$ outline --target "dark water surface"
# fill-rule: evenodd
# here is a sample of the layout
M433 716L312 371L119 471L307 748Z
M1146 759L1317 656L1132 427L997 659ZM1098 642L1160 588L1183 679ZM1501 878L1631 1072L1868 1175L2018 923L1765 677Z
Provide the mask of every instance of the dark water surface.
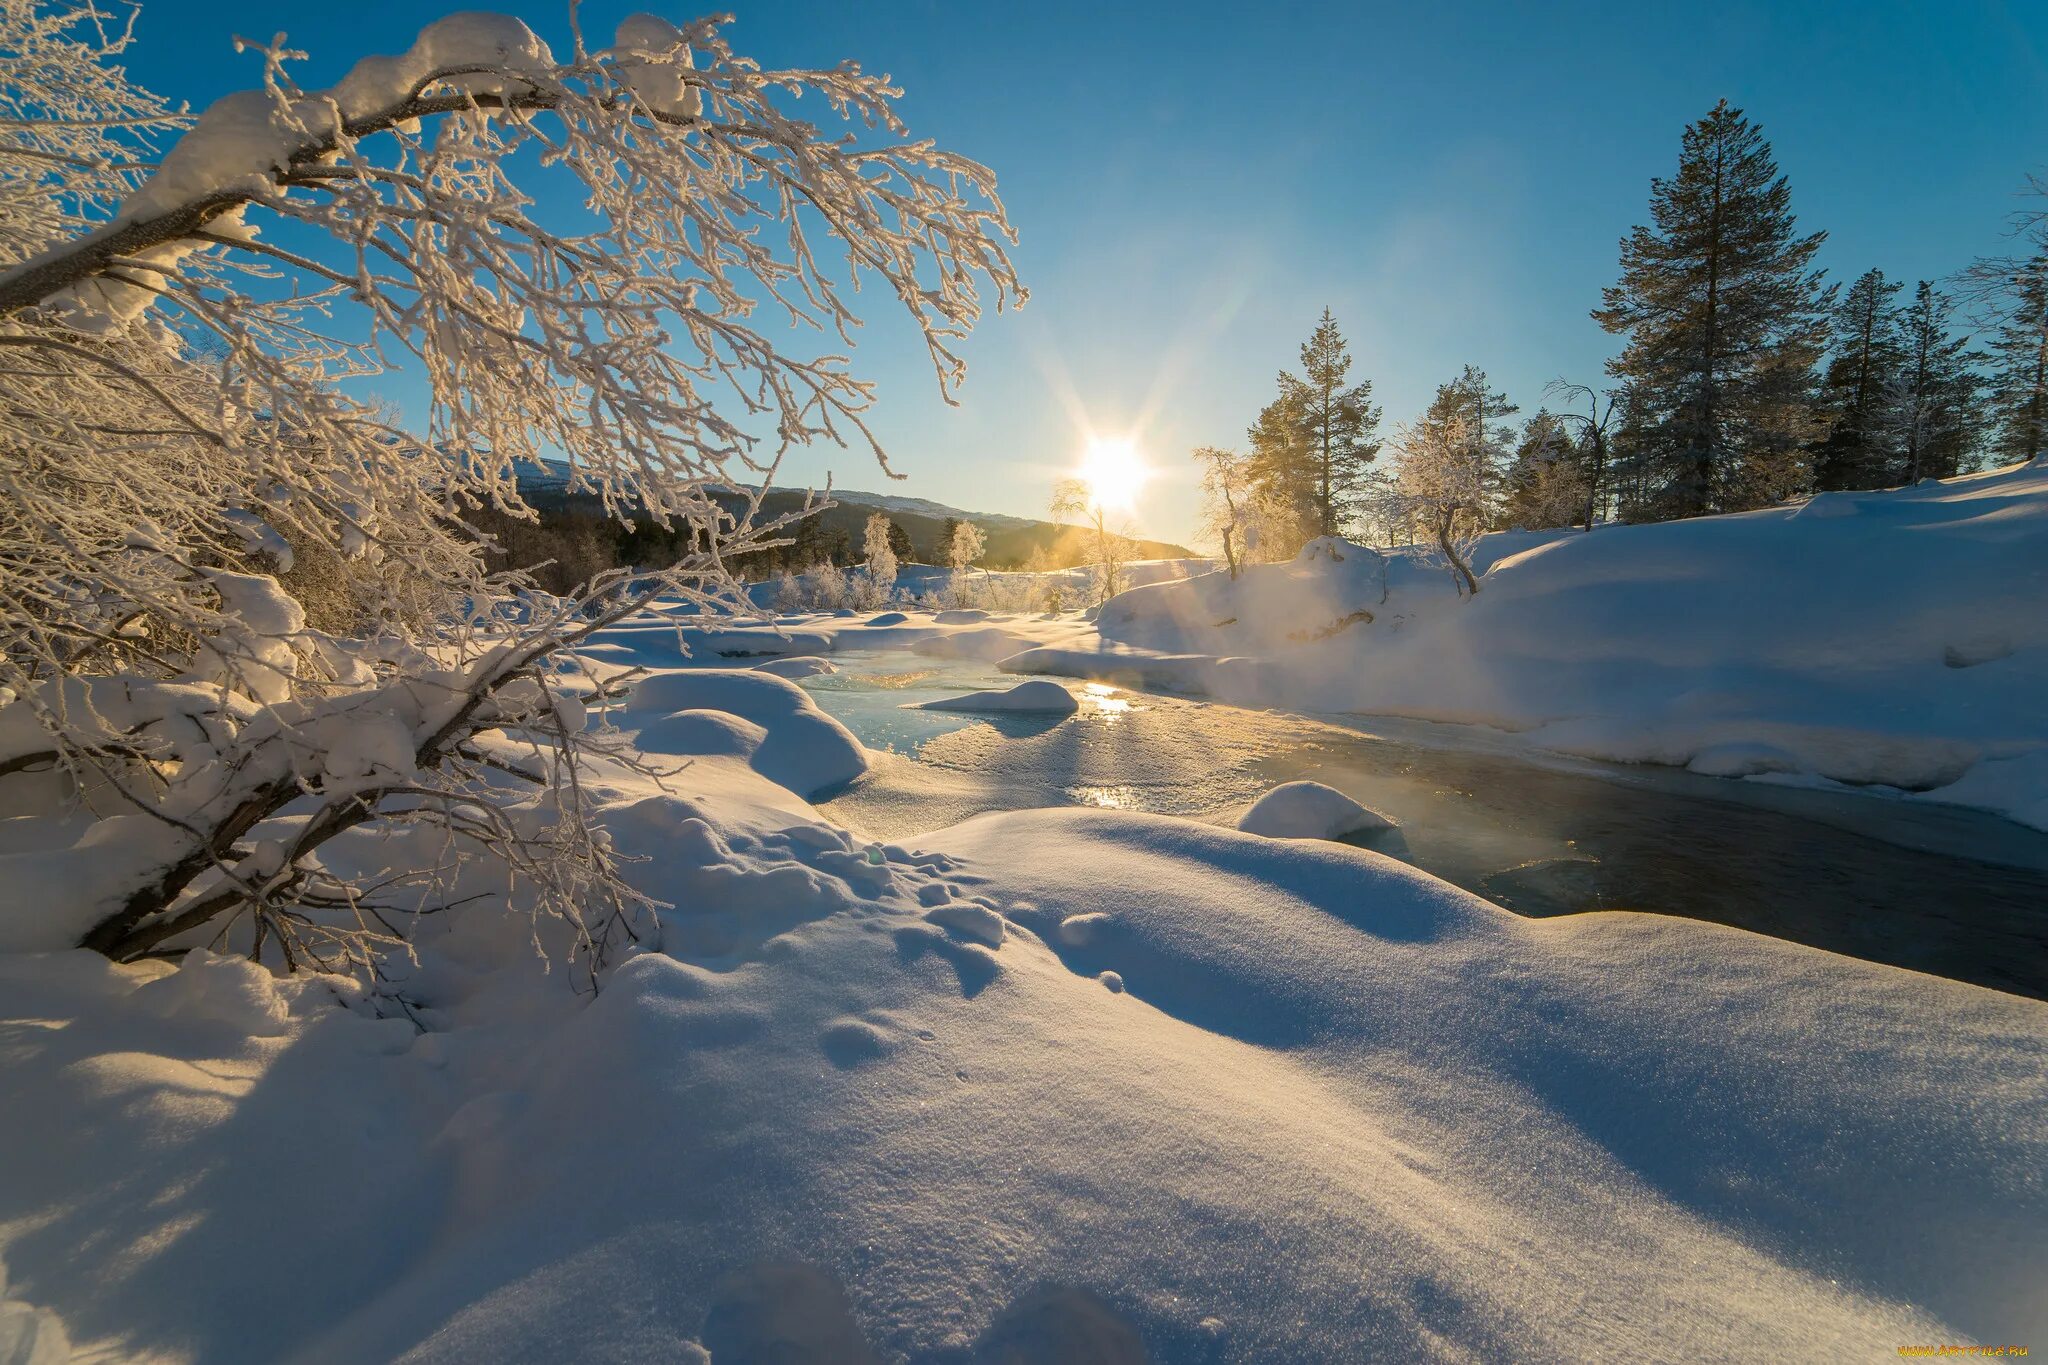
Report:
M1070 717L903 711L902 703L1016 683L990 666L891 651L835 655L840 673L802 680L819 704L889 758L824 808L877 838L904 838L989 810L1088 805L1229 821L1267 787L1305 777L1339 789L1399 822L1400 830L1360 841L1528 916L1627 909L1685 916L2048 1000L2048 835L1978 811L1885 797L1769 785L1534 755L1488 730L1349 718L1313 718L1072 683L1083 709Z

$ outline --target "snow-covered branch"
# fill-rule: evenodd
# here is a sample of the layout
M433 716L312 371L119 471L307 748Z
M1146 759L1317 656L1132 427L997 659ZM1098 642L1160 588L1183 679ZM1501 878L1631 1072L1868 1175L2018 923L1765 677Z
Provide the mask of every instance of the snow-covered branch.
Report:
M772 545L803 512L764 518L760 491L733 510L734 487L764 488L790 446L822 439L882 452L865 422L873 391L837 353L797 354L785 338L810 332L851 344L850 290L877 278L916 323L948 395L964 371L952 346L983 312L1024 298L1006 250L1013 238L986 169L905 134L889 82L854 67L770 72L730 50L717 17L685 26L633 15L600 50L576 35L565 59L513 17L463 13L430 25L405 55L363 60L331 90L300 88L283 41L256 48L263 84L214 104L157 158L151 143L186 123L108 62L127 42L92 13L0 0L7 58L30 74L0 97L0 778L42 779L52 763L99 822L77 852L94 870L64 897L91 946L129 957L235 922L293 962L365 961L393 885L436 880L418 868L374 896L320 864L319 847L367 824L439 828L462 863L485 851L593 946L590 906L634 900L580 812L576 765L608 746L601 727L569 726L562 682L577 643L654 591L703 608L739 602L730 559ZM519 477L545 459L614 515L686 531L681 563L609 575L558 601L493 568L468 516L482 507L531 518ZM425 377L429 399L417 424L355 394L395 366ZM825 131L785 107L806 93L847 128Z

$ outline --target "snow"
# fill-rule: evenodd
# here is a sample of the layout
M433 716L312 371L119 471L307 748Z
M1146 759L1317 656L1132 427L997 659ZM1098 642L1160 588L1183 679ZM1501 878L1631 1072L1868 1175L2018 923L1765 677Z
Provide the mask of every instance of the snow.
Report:
M692 68L693 60L682 30L663 18L645 13L631 14L617 26L613 56L622 80L651 111L669 117L696 117L702 110L702 95L682 73Z
M296 641L307 625L303 607L269 575L242 574L221 570L200 571L220 597L226 624L220 635L198 651L195 677L227 686L262 702L277 702L288 698L299 664Z
M72 1351L61 1320L55 1314L21 1301L6 1299L4 1266L0 1266L0 1361L8 1365L63 1365L72 1359Z
M515 73L539 74L554 64L549 47L516 17L465 11L427 24L405 55L363 58L333 87L284 102L263 88L238 91L216 100L164 154L155 171L94 236L102 236L224 196L262 197L275 192L274 176L299 158L322 155L341 124L361 124L387 117L420 91L441 87L467 90L479 96L511 93L525 84ZM46 302L83 330L111 330L144 312L156 298L156 290L99 275L62 290ZM143 270L167 273L205 245L196 239L174 238L132 254ZM621 64L628 84L649 83L654 99L687 102L696 92L675 97L660 81L678 79L646 60ZM621 25L621 45L643 59L653 25L667 25L640 14ZM253 235L238 204L206 221L205 228L218 236ZM687 67L687 48L673 60Z
M1078 702L1066 688L1056 683L1041 679L1026 681L1003 691L980 691L956 697L911 704L907 709L995 712L1017 712L1070 714L1078 711Z
M1335 789L1313 781L1293 781L1275 787L1256 800L1238 822L1238 828L1247 833L1273 838L1300 839L1339 839L1349 835L1393 828L1395 823Z

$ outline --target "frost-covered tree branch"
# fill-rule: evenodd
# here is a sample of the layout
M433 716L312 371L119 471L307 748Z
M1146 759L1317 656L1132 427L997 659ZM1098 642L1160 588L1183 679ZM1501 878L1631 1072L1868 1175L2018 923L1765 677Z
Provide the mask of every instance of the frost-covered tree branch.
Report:
M796 517L763 518L760 494L790 447L815 440L861 445L887 463L865 420L874 393L840 354L858 325L849 291L878 280L917 324L947 396L964 372L953 345L983 313L1025 297L1006 253L1013 237L986 169L904 133L891 84L854 66L770 72L730 50L717 17L682 27L640 14L595 49L577 32L563 58L516 18L464 13L430 25L406 54L363 60L331 90L302 89L283 38L252 48L262 83L190 119L129 84L113 63L128 35L98 11L0 0L0 780L58 780L98 820L75 849L83 874L66 893L80 941L125 958L233 930L240 946L294 965L366 964L392 936L394 907L445 904L462 867L489 860L595 952L639 904L582 813L578 767L613 748L602 725L574 724L575 645L655 591L703 609L739 602L730 559L773 545ZM518 475L548 459L616 516L684 530L691 552L670 569L605 576L569 599L549 599L492 566L468 515L484 507L530 519ZM320 849L368 827L443 840L436 857L368 879L324 864ZM358 395L394 367L425 377L428 400L414 422ZM824 130L789 110L806 93L839 125ZM789 348L803 334L824 338L820 354Z

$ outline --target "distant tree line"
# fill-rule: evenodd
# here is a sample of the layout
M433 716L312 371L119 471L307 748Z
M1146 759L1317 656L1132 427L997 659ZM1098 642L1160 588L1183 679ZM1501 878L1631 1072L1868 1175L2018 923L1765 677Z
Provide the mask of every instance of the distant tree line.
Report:
M1047 571L1092 562L1095 539L1086 527L1019 523L997 531L961 519L875 513L861 503L842 503L791 525L784 543L728 560L738 578L758 582L820 569L857 570L870 568L869 526L879 514L889 551L898 565L916 562L955 567ZM485 507L466 519L489 539L493 566L529 569L542 589L563 595L596 573L628 565L657 566L675 562L693 548L686 527L663 528L642 515L629 528L608 515L595 497L533 491L525 495L538 519L522 519ZM1120 542L1119 553L1124 560L1186 553L1182 548L1151 541ZM776 516L801 507L801 490L769 492L764 512ZM743 510L743 499L734 498L733 512Z
M1943 283L1921 279L1911 289L1872 268L1841 290L1812 262L1826 234L1798 232L1788 184L1758 126L1724 101L1684 131L1676 175L1652 180L1649 220L1621 240L1619 278L1591 315L1623 342L1602 386L1557 380L1544 393L1553 402L1513 425L1520 409L1474 365L1441 386L1426 412L1382 437L1370 379L1351 377L1349 348L1328 309L1248 431L1246 449L1200 448L1208 534L1230 561L1288 558L1314 536L1438 541L1461 569L1457 545L1482 530L1667 519L1757 508L1808 492L1883 488L2038 456L2048 447L2048 207L2019 214L2013 255L1979 260ZM2034 202L2048 203L2048 183L2033 181Z

